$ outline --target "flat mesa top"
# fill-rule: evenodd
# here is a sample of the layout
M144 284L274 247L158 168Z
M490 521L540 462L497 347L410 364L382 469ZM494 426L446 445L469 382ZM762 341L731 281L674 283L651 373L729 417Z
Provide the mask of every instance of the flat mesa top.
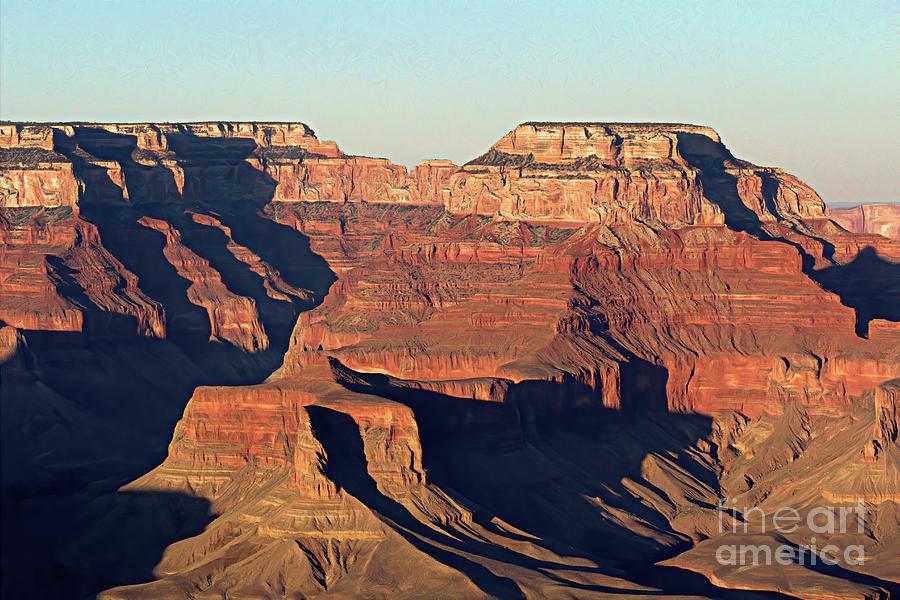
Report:
M697 134L711 139L718 143L722 142L720 136L712 127L707 126L679 123L625 122L588 122L584 121L570 122L528 121L517 126L507 135L529 137L533 135L555 137L560 135L567 136L571 133L579 136L579 130L583 130L584 136L590 138L596 133L626 137L636 136L640 137L679 134Z
M687 123L665 122L610 122L588 121L530 121L520 124L523 126L573 126L596 127L624 127L657 128L708 128L708 126Z
M719 139L718 133L710 126L681 123L637 122L589 122L585 121L571 122L530 121L518 125L515 129L532 128L536 130L551 129L583 128L587 130L603 130L625 132L669 132L698 133Z
M0 120L0 125L24 125L47 126L69 125L73 126L86 125L95 125L99 126L110 125L202 125L215 124L256 125L260 126L269 125L296 125L309 126L301 121L264 121L242 120L211 119L199 121L151 121L147 120L141 121L24 121Z
M42 126L100 126L123 125L137 126L142 125L205 125L220 124L262 126L271 125L290 125L310 127L302 121L267 121L245 120L210 119L211 120L175 121L66 121L24 121L0 120L0 125L12 126L17 125ZM707 126L687 123L665 122L566 121L526 121L517 126L552 127L568 126L583 127L620 127L658 129L684 128L711 129Z

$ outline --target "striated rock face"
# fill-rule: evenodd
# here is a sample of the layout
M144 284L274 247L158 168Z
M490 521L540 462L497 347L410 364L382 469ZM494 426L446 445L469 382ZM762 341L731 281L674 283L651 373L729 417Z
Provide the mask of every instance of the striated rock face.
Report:
M492 146L492 150L500 153L522 157L532 156L533 162L551 164L569 164L579 159L595 158L611 165L636 165L641 162L663 160L678 160L678 134L687 134L703 136L715 144L722 143L718 135L712 128L678 124L596 123L526 123L517 127Z
M707 128L653 124L641 125L585 123L578 124L530 123L519 126L491 147L487 153L471 161L451 178L446 206L451 212L503 216L507 218L611 223L637 220L684 224L722 223L722 212L704 198L695 171L687 167L679 152L680 139L700 136L724 157L728 154L715 132Z
M808 597L882 597L894 588L899 493L896 378L900 375L900 243L865 227L836 222L816 192L788 173L736 159L709 127L663 124L525 123L464 166L432 159L409 171L384 159L348 156L301 123L0 125L0 352L2 373L4 526L4 589L22 597L183 598L252 597L620 597L628 595L728 598L732 588ZM866 564L835 570L722 567L714 554L724 538L716 505L725 496L742 511L867 504ZM849 533L829 538L842 548L860 541ZM806 544L811 530L787 535L791 544ZM769 534L740 539L784 543Z
M74 206L79 194L79 186L71 163L58 153L39 146L18 146L6 147L0 141L0 205L7 207L32 207L36 206L51 207Z
M24 125L4 123L0 125L0 148L6 149L25 148L41 149L51 151L53 150L53 135L54 127L46 125Z
M837 209L831 209L831 215L834 220L849 231L856 233L875 234L896 240L900 238L900 204L862 204L853 208Z
M895 379L878 386L875 390L875 426L873 446L879 450L898 446L898 428L900 428L900 380ZM874 458L878 459L876 451Z
M165 318L161 306L148 297L139 287L137 277L103 246L96 226L83 220L70 207L7 210L0 222L0 280L3 284L0 293L0 320L22 330L89 332L93 335L120 337L125 333L115 324L131 321L131 333L160 339L165 336Z
M248 352L264 351L268 346L268 340L259 319L254 300L231 292L223 283L221 274L212 269L209 262L184 246L182 236L171 224L160 219L144 216L136 222L165 235L165 243L162 251L165 258L175 269L179 277L191 282L186 294L192 304L203 307L207 311L210 328L210 339L227 341Z

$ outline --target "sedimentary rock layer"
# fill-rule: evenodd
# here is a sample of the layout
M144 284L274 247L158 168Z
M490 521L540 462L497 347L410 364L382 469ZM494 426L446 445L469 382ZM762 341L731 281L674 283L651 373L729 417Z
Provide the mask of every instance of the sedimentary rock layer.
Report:
M831 209L831 215L834 220L849 231L856 233L875 234L894 239L900 239L900 204L876 204L862 204L853 208Z
M900 365L899 246L889 212L833 215L812 188L785 172L736 159L711 128L673 124L525 123L464 166L434 159L409 170L383 159L349 156L301 123L0 124L0 354L3 358L4 507L19 525L4 538L4 583L16 596L132 598L279 597L619 597L626 595L730 597L732 588L801 597L877 597L897 586L888 561L897 549L898 462L896 392ZM746 509L866 504L870 561L851 569L728 569L715 562L723 497L734 500L736 521ZM858 539L849 534L832 538L845 547ZM787 542L805 544L803 529Z

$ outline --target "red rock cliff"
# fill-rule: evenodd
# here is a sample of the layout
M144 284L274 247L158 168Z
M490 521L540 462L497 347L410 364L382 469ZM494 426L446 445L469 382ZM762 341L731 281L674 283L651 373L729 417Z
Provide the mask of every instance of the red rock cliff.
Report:
M864 204L851 208L831 209L831 215L834 220L849 231L859 233L875 234L894 239L900 239L900 204L879 204Z
M103 582L132 583L103 593L104 598L358 594L481 597L559 597L579 591L719 596L722 587L783 591L779 577L716 572L671 589L670 577L644 578L641 570L677 550L685 567L704 574L703 541L715 535L718 496L728 493L756 504L781 501L804 506L861 496L876 508L879 541L895 533L890 505L898 495L895 383L883 384L900 375L900 316L890 299L899 293L898 242L835 223L817 193L791 175L734 158L713 130L684 124L523 123L466 166L430 160L410 172L384 159L348 156L300 123L5 125L0 130L1 210L0 317L3 327L5 432L27 449L18 481L43 473L53 494L77 472L91 478L106 458L162 431L169 448L117 496L146 498L159 529L174 532L151 580L111 579L78 535L55 562ZM134 508L108 498L113 510L91 507L106 542L136 520ZM842 597L876 596L885 574L876 563L841 587ZM797 593L812 597L834 577L811 571L795 578ZM199 529L178 499L201 500L209 509ZM147 552L139 536L126 536L116 552ZM171 421L153 419L166 409L182 415L171 437ZM891 544L873 540L875 555L890 556ZM110 442L95 454L98 431Z

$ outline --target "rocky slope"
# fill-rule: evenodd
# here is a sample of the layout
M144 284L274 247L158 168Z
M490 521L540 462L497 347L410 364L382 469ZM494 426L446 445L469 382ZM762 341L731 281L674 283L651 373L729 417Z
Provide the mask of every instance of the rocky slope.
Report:
M898 469L896 377L900 376L899 243L855 223L837 221L812 188L785 172L736 159L710 128L667 124L525 123L464 166L431 160L409 171L382 159L348 156L300 123L0 125L0 298L3 430L4 596L48 598L101 593L102 598L341 597L609 597L636 596L882 598L896 588ZM715 556L724 539L807 545L811 531L799 529L785 539L754 531L722 531L721 522L790 506L805 516L822 506L855 506L860 500L867 510L864 531L831 536L840 548L863 542L870 560L859 566L722 566ZM718 511L720 497L736 508Z

